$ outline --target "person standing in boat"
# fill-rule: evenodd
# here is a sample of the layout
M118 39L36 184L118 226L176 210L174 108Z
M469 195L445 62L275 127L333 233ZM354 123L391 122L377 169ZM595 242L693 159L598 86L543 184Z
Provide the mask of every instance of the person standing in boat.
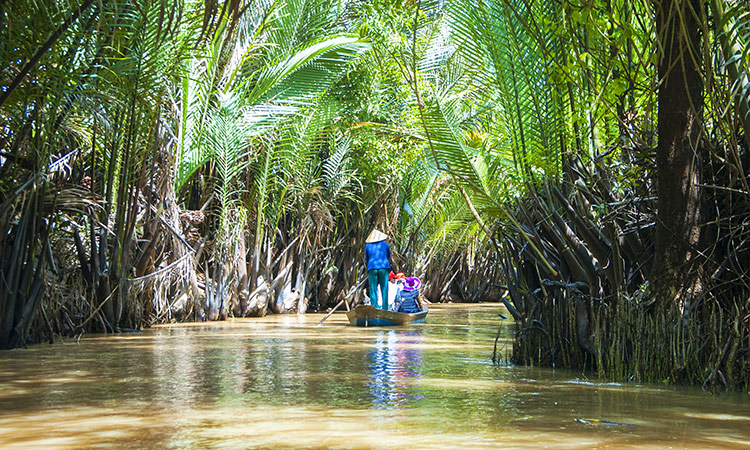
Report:
M369 284L370 301L373 306L380 309L388 310L388 277L391 269L389 261L391 257L391 250L389 245L386 241L387 237L384 233L374 228L366 239L365 254L367 261L367 265ZM378 290L382 294L382 304L378 300Z
M418 299L421 283L419 279L415 277L406 277L403 283L402 289L396 300L399 304L397 311L401 313L414 314L422 311L422 309Z

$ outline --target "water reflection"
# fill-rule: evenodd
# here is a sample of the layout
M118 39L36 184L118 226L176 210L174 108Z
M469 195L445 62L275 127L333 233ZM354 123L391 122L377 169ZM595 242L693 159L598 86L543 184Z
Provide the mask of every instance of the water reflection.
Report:
M376 339L374 347L368 351L370 379L368 386L374 407L383 408L404 407L409 403L423 398L423 394L419 391L410 389L411 386L418 388L415 380L420 379L422 370L421 343L421 328L406 330L379 330Z
M42 345L20 351L0 352L0 449L32 449L145 448L199 450L259 448L435 449L454 448L667 448L745 448L750 436L747 394L708 395L697 388L675 388L663 385L641 385L581 381L581 373L490 364L492 346L498 324L497 305L434 305L426 323L407 328L359 328L349 326L343 314L332 316L323 327L314 327L323 315L269 317L216 323L157 327L139 334L87 338L54 346ZM576 422L575 418L605 420L637 425L633 427L599 427ZM509 346L510 329L502 340Z

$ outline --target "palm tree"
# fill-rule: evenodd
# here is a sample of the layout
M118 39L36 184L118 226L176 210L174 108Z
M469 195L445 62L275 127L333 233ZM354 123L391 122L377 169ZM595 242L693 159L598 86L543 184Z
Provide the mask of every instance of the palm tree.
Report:
M304 163L305 156L276 148L277 135L309 121L321 107L320 100L328 89L342 77L351 62L370 47L355 35L329 32L328 24L337 20L338 4L331 2L274 2L256 10L257 17L244 19L243 31L231 30L220 24L205 56L198 56L190 65L183 82L182 142L175 186L177 190L184 189L207 164L216 164L218 216L223 218L218 227L216 249L222 249L214 255L214 267L225 266L215 280L221 287L242 281L238 291L270 299L270 274L259 278L265 220L269 207L268 197L276 195L268 189L280 185L273 182L272 165L285 166L287 162ZM243 219L246 215L245 204L239 200L243 190L254 196L255 226L254 261L248 272L244 255L230 249L245 248L238 242L242 239ZM265 307L242 294L241 303L254 305L240 308L246 312L265 313ZM248 172L256 177L239 190L231 188ZM216 300L226 308L229 303L226 289L220 289ZM232 233L227 228L230 223L240 225ZM226 42L231 38L236 40L228 51ZM303 180L295 178L292 187ZM295 197L283 195L292 203ZM266 285L266 292L257 289ZM270 240L265 247L270 250Z
M3 179L15 185L13 195L4 195L2 212L5 231L2 235L4 260L12 264L2 270L15 283L29 283L22 290L10 285L3 288L4 312L15 309L24 315L4 314L2 347L23 344L31 322L41 306L40 297L44 292L43 279L48 267L54 270L68 261L56 261L49 247L59 240L58 230L74 238L81 272L86 281L86 318L79 328L96 317L102 329L117 329L121 323L131 326L139 321L137 307L129 309L127 278L133 265L131 250L139 195L145 184L149 147L158 143L163 89L168 78L169 66L164 63L181 45L179 38L165 43L162 37L177 27L176 12L159 3L144 1L136 5L86 2L70 11L53 3L27 5L28 9L10 9L6 19L15 24L23 24L36 17L38 22L21 29L2 49L4 59L25 62L20 70L5 72L10 80L2 97L2 114L9 118L4 140L11 145L0 170L14 175ZM36 267L31 278L13 275L14 267ZM28 221L16 222L19 206L31 212ZM38 35L49 36L40 46ZM88 239L81 239L80 232L89 233ZM19 236L18 226L28 227Z

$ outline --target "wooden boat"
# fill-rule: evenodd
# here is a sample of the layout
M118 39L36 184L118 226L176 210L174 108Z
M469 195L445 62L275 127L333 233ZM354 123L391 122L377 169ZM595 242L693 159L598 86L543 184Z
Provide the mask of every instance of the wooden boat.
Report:
M371 305L359 305L346 313L349 320L350 324L363 327L374 326L395 326L424 322L426 316L428 312L427 308L418 313L410 314L378 309Z

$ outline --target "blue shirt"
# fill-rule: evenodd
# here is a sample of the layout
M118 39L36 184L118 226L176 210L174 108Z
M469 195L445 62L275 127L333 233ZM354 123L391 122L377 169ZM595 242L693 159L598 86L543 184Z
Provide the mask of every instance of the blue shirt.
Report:
M367 243L365 249L365 255L367 259L367 271L379 269L390 269L389 260L391 256L391 252L390 247L387 242L385 240L373 243Z
M401 302L398 309L398 312L411 314L420 312L421 311L416 301L419 294L419 290L407 290L403 289L398 295Z

